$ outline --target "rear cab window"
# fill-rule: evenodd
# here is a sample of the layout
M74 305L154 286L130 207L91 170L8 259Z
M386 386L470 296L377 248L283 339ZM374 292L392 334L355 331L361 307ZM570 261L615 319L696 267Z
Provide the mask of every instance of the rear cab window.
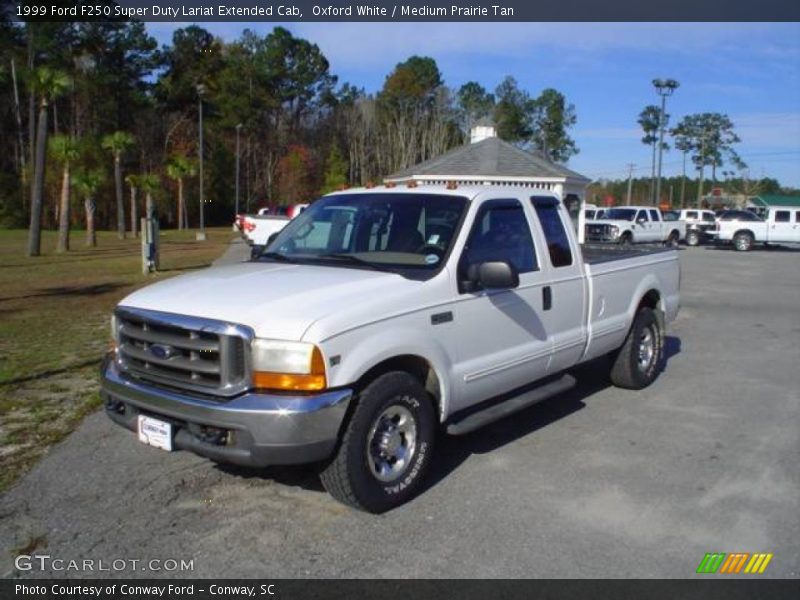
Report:
M775 212L774 218L775 222L782 222L780 223L786 222L786 223L790 222L790 211L786 210L780 210Z
M558 208L558 201L550 197L532 197L532 202L546 241L551 264L555 268L568 266L573 264L573 257L568 236Z
M653 222L659 222L660 220L659 211L654 209L651 209L647 212L649 212L650 220Z

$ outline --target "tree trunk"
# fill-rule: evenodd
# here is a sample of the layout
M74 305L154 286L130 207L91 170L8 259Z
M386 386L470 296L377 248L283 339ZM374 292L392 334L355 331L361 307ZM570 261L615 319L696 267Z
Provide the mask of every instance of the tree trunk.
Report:
M95 227L95 212L96 206L94 200L90 197L86 197L84 204L86 216L86 246L93 247L97 246Z
M121 166L121 157L119 153L117 153L114 160L115 182L115 188L117 204L117 219L118 239L125 239L125 231L126 233L125 221L122 177Z
M138 217L137 194L137 188L134 186L130 186L130 199L131 207L130 205L131 223L131 234L135 239L138 235Z
M29 168L33 171L35 166L35 98L33 91L29 91L28 98L28 138ZM27 45L27 67L28 73L32 73L34 68L34 56L33 23L26 23ZM33 188L33 172L30 175L31 195ZM23 209L25 207L23 201Z
M31 215L29 228L28 251L28 256L39 256L41 244L41 225L43 202L43 191L45 175L45 156L47 132L47 102L42 102L41 106L37 133L33 183L31 193Z
M183 182L182 178L178 178L177 182L178 184L178 190L177 223L178 229L181 230L184 228L184 217L183 186Z
M652 143L652 155L651 168L650 191L650 203L654 205L656 204L655 192L656 166L656 149L657 141Z
M146 193L146 218L154 218L154 209L151 191Z
M70 224L70 166L68 162L63 167L59 222L59 234L57 248L57 252L65 252L69 250Z
M188 229L188 214L184 192L183 187L183 181L182 178L179 182L179 198L181 206L181 211L183 222L182 229Z

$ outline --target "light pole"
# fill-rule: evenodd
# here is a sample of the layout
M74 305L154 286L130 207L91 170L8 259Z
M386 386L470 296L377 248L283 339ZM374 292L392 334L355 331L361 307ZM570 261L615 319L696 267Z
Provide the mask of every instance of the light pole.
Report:
M672 95L675 90L679 87L679 83L675 80L671 79L654 79L652 83L661 97L661 108L659 116L659 131L658 154L658 171L656 185L656 190L654 204L660 201L662 162L663 145L664 131L667 119L665 111L666 105L666 98Z
M236 124L236 169L235 192L235 215L239 215L240 178L240 131L242 127L242 123Z
M206 240L206 236L204 224L204 205L205 201L204 194L204 175L203 124L203 99L206 89L204 84L198 83L196 86L198 97L199 119L199 147L198 151L199 157L199 193L200 211L199 218L200 222L199 226L199 230L196 235L196 240L201 241Z

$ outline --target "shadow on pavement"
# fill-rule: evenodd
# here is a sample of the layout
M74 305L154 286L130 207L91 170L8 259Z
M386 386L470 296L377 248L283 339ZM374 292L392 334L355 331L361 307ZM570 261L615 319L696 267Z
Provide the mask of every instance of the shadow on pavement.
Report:
M570 370L579 383L568 391L518 412L469 434L461 436L452 436L442 433L437 437L434 459L420 494L424 494L448 476L473 454L486 454L533 433L586 407L586 399L612 385L609 379L610 361L609 357L602 357ZM222 464L218 464L217 468L228 474L245 479L258 478L269 478L281 484L300 487L310 491L325 492L318 476L321 464L278 467L271 467L261 470ZM667 335L665 339L663 371L667 368L670 359L681 352L681 342L679 338Z

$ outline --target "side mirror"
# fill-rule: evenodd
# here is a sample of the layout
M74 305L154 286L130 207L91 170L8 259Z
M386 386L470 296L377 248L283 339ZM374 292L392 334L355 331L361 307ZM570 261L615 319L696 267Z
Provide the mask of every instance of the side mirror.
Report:
M514 266L507 262L503 261L482 262L478 267L477 278L479 284L485 289L510 289L518 287L519 283L519 275Z

